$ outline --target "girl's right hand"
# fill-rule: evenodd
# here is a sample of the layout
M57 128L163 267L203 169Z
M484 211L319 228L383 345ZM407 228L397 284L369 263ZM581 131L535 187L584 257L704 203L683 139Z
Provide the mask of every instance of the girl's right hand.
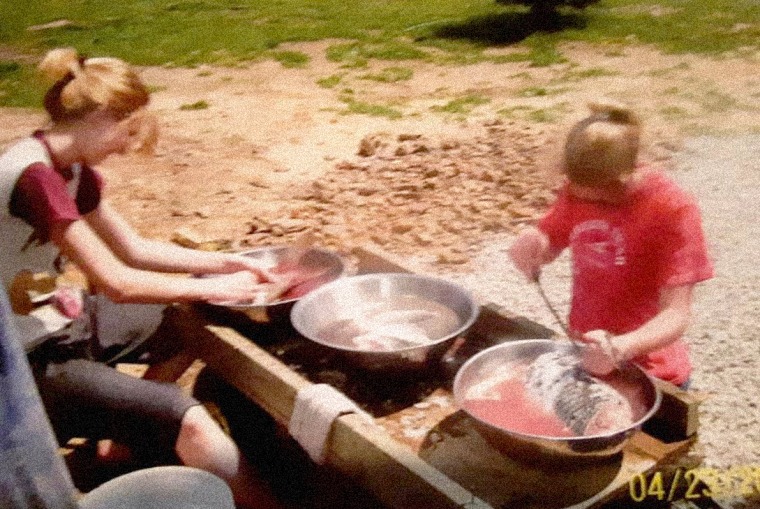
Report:
M247 302L253 301L261 293L261 289L257 275L249 270L244 270L233 273L220 275L214 277L204 279L209 284L206 300L207 302L220 304L224 303Z
M595 330L583 334L580 342L582 345L582 365L585 370L592 375L599 376L606 376L620 368L620 361L621 357L613 342L613 336L605 330Z
M515 267L529 279L533 281L537 280L547 252L549 248L549 241L545 234L533 226L522 231L507 251Z

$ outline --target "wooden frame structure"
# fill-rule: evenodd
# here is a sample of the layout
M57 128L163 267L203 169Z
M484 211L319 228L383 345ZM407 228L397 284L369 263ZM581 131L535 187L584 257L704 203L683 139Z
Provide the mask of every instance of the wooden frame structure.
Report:
M663 407L656 420L675 441L666 442L642 431L635 433L617 463L600 467L606 473L600 477L598 469L592 473L600 479L590 493L574 485L557 483L559 478L573 472L566 469L555 478L545 469L528 467L507 461L494 465L493 461L480 473L480 462L493 455L484 444L463 442L459 449L451 449L458 458L452 458L443 447L423 447L436 432L422 427L423 437L403 438L397 425L400 419L420 419L420 415L437 415L455 420L456 409L449 407L444 386L430 394L430 401L421 401L395 414L378 417L374 425L353 414L344 415L334 421L328 445L328 464L369 489L384 504L391 508L405 509L492 508L511 506L593 508L628 492L629 480L638 475L645 475L687 458L696 463L700 460L687 455L696 436L698 399L665 383ZM280 424L288 425L298 391L314 382L282 361L251 338L225 323L215 323L197 307L178 306L170 314L171 324L191 357L199 358L247 397L260 406ZM491 305L483 305L480 316L468 335L482 341L495 338L546 337L552 331ZM359 273L413 271L387 254L365 247L355 250ZM547 491L565 490L576 498L569 505L559 497L547 496ZM486 485L481 477L487 474L496 476ZM461 475L464 468L474 472L475 476ZM455 439L441 439L440 444L455 443ZM431 412L432 406L440 413Z

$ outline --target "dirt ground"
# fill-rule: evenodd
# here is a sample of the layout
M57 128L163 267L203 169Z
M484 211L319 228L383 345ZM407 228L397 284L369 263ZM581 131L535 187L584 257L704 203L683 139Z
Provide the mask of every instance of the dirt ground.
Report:
M664 55L648 47L596 48L578 45L563 48L569 62L539 69L524 63L443 66L413 61L373 63L366 69L347 69L324 58L328 42L291 45L290 49L306 52L312 58L305 69L289 69L276 62L259 62L239 68L143 69L143 77L154 91L151 108L159 117L161 136L154 157L130 156L110 158L102 167L108 181L107 196L141 233L158 238L202 242L239 249L266 244L287 243L304 230L315 232L323 245L336 247L372 241L393 252L427 257L450 269L464 268L481 241L494 233L509 232L538 215L550 200L556 179L551 156L568 125L586 114L585 103L600 96L631 102L642 115L646 128L644 159L667 165L688 132L754 132L760 125L755 104L760 91L758 58L718 59ZM0 111L5 127L0 145L24 135L44 123L43 115L8 109ZM398 119L348 112L347 96L355 103L386 106L404 114ZM412 79L390 83L366 78L390 67L412 69ZM452 101L475 97L474 105L450 112ZM341 77L338 85L328 88L317 82L329 77Z

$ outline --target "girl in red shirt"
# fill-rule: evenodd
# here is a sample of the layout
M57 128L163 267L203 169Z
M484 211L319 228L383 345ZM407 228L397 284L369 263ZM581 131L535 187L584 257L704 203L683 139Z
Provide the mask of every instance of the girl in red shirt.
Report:
M584 342L583 364L591 374L605 375L627 361L636 363L653 376L680 385L687 384L691 371L687 347L682 337L689 323L694 285L713 276L713 268L707 252L699 211L695 201L660 172L637 164L640 133L640 121L627 107L613 104L592 104L590 116L576 124L569 133L564 148L563 171L567 179L552 207L536 227L524 230L507 251L518 269L531 279L536 279L542 265L551 262L567 247L572 251L572 298L568 324L572 338Z

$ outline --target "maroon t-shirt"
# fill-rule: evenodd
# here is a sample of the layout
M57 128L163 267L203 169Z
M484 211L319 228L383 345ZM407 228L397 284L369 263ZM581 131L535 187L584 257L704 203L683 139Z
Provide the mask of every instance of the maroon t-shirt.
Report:
M29 165L20 176L11 195L10 213L26 222L35 229L37 240L43 243L49 241L53 225L63 222L68 223L78 220L84 215L96 209L100 202L104 182L101 175L88 166L82 166L78 188L74 198L69 192L67 183L75 177L71 168L59 168L51 154L55 167L51 167L42 162L36 162ZM41 132L37 132L33 135L42 142L50 154L50 149Z

